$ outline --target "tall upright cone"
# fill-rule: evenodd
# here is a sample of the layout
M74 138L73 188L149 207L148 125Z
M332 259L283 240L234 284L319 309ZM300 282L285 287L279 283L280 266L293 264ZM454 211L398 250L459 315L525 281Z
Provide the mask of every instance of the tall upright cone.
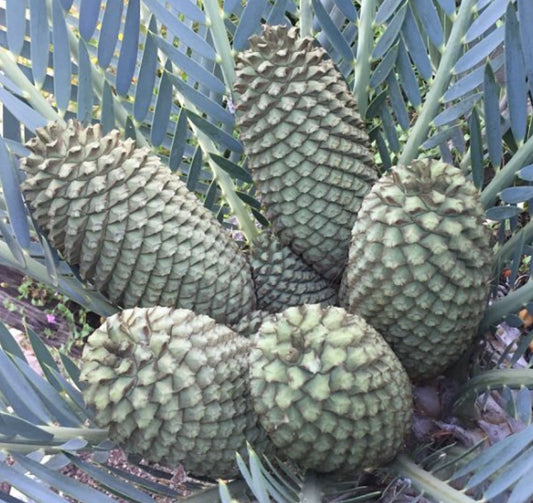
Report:
M175 175L171 174L149 150L137 148L131 139L121 140L118 130L112 131L104 136L99 125L83 128L78 122L70 121L65 126L55 123L36 131L37 135L26 144L31 154L22 160L21 167L28 175L22 187L37 222L48 234L50 240L70 265L79 266L81 277L88 280L113 302L126 308L158 305L191 309L200 314L205 314L222 323L235 323L256 307L250 268L244 256L219 223Z
M492 256L489 244L490 232L484 225L484 212L477 189L457 168L439 161L424 159L415 161L409 166L397 166L381 178L366 197L354 226L348 264L341 284L340 301L349 311L361 315L378 330L392 347L412 379L421 380L438 375L457 359L472 342L486 305L492 271Z
M311 38L299 38L296 29L283 26L265 26L261 35L250 38L251 48L238 56L236 86L236 118L253 178L260 192L266 213L282 243L288 246L329 281L339 281L347 259L351 230L363 198L378 177L364 124L357 111L355 100L347 85L322 48L315 46Z

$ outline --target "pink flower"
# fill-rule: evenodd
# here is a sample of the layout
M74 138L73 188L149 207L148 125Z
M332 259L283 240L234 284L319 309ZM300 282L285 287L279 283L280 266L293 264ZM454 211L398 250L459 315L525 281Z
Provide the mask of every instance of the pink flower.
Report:
M46 319L48 323L52 324L57 322L55 315L51 314L46 314Z

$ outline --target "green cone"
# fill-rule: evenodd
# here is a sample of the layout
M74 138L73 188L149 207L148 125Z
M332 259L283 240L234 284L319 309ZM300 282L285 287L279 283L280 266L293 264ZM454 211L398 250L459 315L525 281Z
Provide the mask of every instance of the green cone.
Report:
M492 270L492 260L489 231L484 225L484 211L480 203L478 191L471 181L467 180L459 169L439 161L424 159L413 162L409 167L398 166L382 177L365 199L353 230L349 259L341 287L340 301L349 311L360 314L384 336L404 365L411 378L418 380L430 378L439 374L462 355L472 342L487 301Z
M296 29L283 26L265 26L262 35L250 38L251 48L238 56L235 82L236 98L236 117L254 181L259 189L266 213L282 243L288 246L307 263L328 280L339 282L347 257L351 230L363 197L378 177L364 124L357 111L353 94L322 48L315 46L311 38L299 38Z
M230 325L230 328L237 333L246 337L249 337L257 333L262 323L267 319L268 319L275 315L267 311L261 310L255 310L245 316L237 323Z
M315 270L306 264L286 246L282 245L276 237L266 232L258 236L252 244L250 255L250 261L257 299L257 308L274 313L281 311L289 307L305 304L318 303L325 305L334 305L337 301L337 292L330 282L319 276Z
M22 160L21 167L28 175L22 187L38 224L46 231L50 240L71 266L79 266L81 277L88 280L114 303L124 307L164 305L191 309L200 314L206 314L223 323L233 323L255 308L255 299L250 269L244 256L215 218L180 181L149 150L136 148L132 140L121 140L118 130L103 136L99 124L85 129L77 122L70 121L66 126L55 124L37 130L37 136L28 143L30 155Z
M81 379L87 385L83 392L87 405L95 409L95 419L98 425L109 428L110 437L128 452L139 454L148 460L170 466L183 462L186 469L194 474L212 477L229 477L239 474L235 462L235 451L245 454L247 440L260 450L265 446L264 432L258 427L255 415L251 411L247 379L249 341L204 315L196 315L190 310L156 307L129 309L111 317L89 337L83 353Z
M410 426L412 411L411 384L399 361L379 333L358 316L348 314L344 309L336 307L323 308L319 305L306 305L298 307L292 307L264 322L254 340L256 344L250 355L250 386L254 409L267 433L280 454L296 462L303 468L323 472L349 472L381 465L396 455Z

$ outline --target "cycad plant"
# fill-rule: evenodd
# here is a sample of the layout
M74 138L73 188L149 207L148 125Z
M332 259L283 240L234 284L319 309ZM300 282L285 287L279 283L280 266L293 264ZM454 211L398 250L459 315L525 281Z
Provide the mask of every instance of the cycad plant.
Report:
M533 307L533 281L517 281L518 276L529 278L533 237L530 202L533 198L533 137L531 133L533 80L533 6L529 0L251 0L29 0L6 0L0 7L0 100L2 107L0 146L0 262L49 285L90 310L106 318L124 308L124 294L110 295L109 283L91 262L70 261L56 229L54 238L41 216L30 212L21 193L36 181L26 180L20 160L36 155L29 140L50 123L64 130L73 118L84 126L94 124L104 134L117 130L159 161L150 161L150 178L188 189L207 210L198 213L193 228L218 220L244 250L269 223L261 211L268 198L260 183L255 184L249 166L267 153L243 146L239 136L250 119L240 99L247 90L239 55L250 48L250 37L261 34L262 24L294 26L298 44L307 36L315 40L303 43L321 50L343 85L340 95L355 101L360 118L351 119L367 127L363 155L375 165L367 176L369 183L398 164L407 165L420 158L438 158L457 167L479 191L493 243L492 300L481 319L479 335L485 342L524 323ZM404 486L404 494L395 497L444 501L529 501L533 493L527 475L532 464L531 395L533 373L523 358L531 337L525 336L496 355L489 347L481 358L478 351L470 360L453 406L445 415L457 415L468 421L483 421L483 411L496 395L516 433L484 450L458 446L415 446L372 476L354 473L350 484L299 471L295 466L257 457L250 446L247 461L237 461L245 484L238 480L220 488L191 482L181 492L105 465L105 456L111 448L106 428L98 428L81 395L80 372L76 362L61 354L59 363L31 330L28 335L42 372L37 375L6 328L0 324L0 442L2 453L0 478L17 490L0 496L4 501L111 501L114 495L128 501L153 501L163 496L175 501L229 501L251 491L258 501L360 501L390 496ZM70 479L60 471L70 463L93 478L91 486ZM181 308L203 309L207 300L198 300ZM329 290L340 281L337 272L326 280ZM236 317L216 314L217 321L236 323ZM195 247L190 248L188 260L196 262ZM329 169L337 169L334 150ZM285 245L298 249L292 236Z

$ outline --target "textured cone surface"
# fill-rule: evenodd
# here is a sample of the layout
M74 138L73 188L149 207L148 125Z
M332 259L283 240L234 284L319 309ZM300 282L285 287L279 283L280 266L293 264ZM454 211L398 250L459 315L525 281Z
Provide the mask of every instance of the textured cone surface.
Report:
M278 312L290 307L299 305L320 303L326 306L335 304L337 300L337 292L330 282L321 277L314 269L305 263L288 247L283 245L273 234L263 233L254 240L251 250L250 257L258 308L271 312Z
M412 411L412 399L410 382L398 359L379 333L358 316L349 314L343 308L333 307L323 308L318 304L290 308L262 324L250 356L250 386L254 409L271 440L278 449L279 454L295 461L303 468L324 472L352 472L357 469L375 467L390 460L397 453L410 426Z
M249 337L257 333L262 323L267 319L273 318L274 314L267 311L261 310L255 310L250 313L246 315L238 322L234 324L230 325L230 328L237 333L244 336Z
M484 213L477 190L471 182L465 178L459 169L439 161L422 159L407 167L398 166L382 177L365 199L353 230L349 259L339 294L342 306L366 318L387 340L404 365L411 378L418 380L430 378L439 374L459 357L471 343L486 305L492 268L488 229L484 225Z
M70 265L79 266L80 274L113 302L125 307L161 305L191 309L200 314L206 314L223 323L236 321L253 309L255 300L250 269L244 256L212 215L174 174L146 149L137 149L131 139L122 141L117 130L103 136L98 124L85 129L77 122L69 121L66 127L55 124L37 130L37 136L28 143L30 156L22 160L22 167L28 175L22 186L36 220Z
M241 95L236 98L236 117L253 177L274 230L282 242L329 280L339 281L347 258L351 230L363 197L378 178L364 125L356 109L355 101L344 80L322 48L314 46L312 38L300 38L294 28L265 26L262 35L250 38L250 49L238 56L235 89Z
M260 450L264 439L264 433L257 424L256 417L251 411L247 380L249 341L204 315L196 315L190 310L156 307L129 309L111 317L89 337L83 352L81 378L87 385L83 393L86 403L96 410L95 420L99 426L109 428L110 437L129 452L140 454L148 460L173 467L182 462L187 470L198 475L217 477L235 476L238 472L235 463L235 450L245 454L247 440Z

